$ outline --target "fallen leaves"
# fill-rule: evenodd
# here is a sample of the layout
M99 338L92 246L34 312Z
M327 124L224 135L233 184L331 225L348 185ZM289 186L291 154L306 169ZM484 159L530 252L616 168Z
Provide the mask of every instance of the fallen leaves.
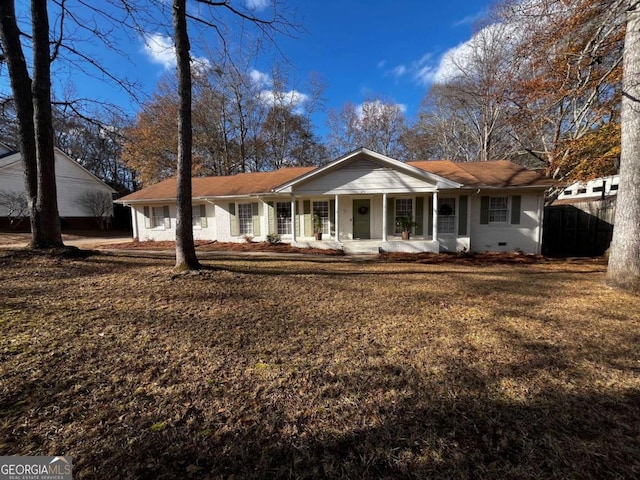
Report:
M3 300L0 309L0 436L5 454L47 454L53 451L73 455L76 478L225 478L564 478L578 475L587 478L633 477L640 467L637 342L640 332L637 297L603 288L604 267L598 262L469 263L367 262L227 258L205 260L201 274L172 278L172 259L99 256L72 259L0 255Z

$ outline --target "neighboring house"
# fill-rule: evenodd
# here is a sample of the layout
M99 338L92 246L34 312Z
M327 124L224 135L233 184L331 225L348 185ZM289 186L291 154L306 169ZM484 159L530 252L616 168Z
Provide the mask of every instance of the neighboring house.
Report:
M543 253L550 255L573 255L577 256L588 255L602 255L608 248L612 238L619 176L615 175L582 182L577 182L563 189L559 196L545 210Z
M95 228L99 226L97 222L110 218L113 214L112 195L117 192L61 151L56 148L55 153L55 166L58 210L63 228L74 229ZM25 193L24 171L20 153L12 150L4 145L0 145L0 197L6 198L4 202L0 201L0 227L8 228L12 214L8 210L7 199ZM24 221L20 224L20 228L28 228L28 221ZM28 210L24 213L28 217Z
M241 242L248 238L258 241L266 240L269 234L276 234L295 245L347 249L357 244L369 245L373 251L521 251L539 254L541 247L544 193L554 182L522 167L506 161L459 163L448 161L424 161L404 163L362 148L321 167L297 167L268 172L247 173L224 177L193 178L193 231L195 240L215 240L223 242ZM142 240L173 240L175 236L176 212L176 180L172 178L126 196L116 201L131 207L134 239ZM415 223L410 241L402 241L398 219L408 215ZM312 222L314 213L321 217L323 241L315 241Z

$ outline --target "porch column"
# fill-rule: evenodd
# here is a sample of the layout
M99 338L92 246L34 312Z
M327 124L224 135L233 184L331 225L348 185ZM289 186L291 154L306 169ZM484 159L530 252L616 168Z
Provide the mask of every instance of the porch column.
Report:
M383 197L382 202L383 200L382 213L382 241L385 242L387 241L387 192L383 193Z
M438 195L437 191L433 193L432 204L432 240L437 240L438 232Z
M335 207L334 218L335 226L334 224L335 232L335 241L339 243L339 197L336 193L335 198Z
M135 207L135 205L127 205L130 207L132 216L133 238L135 240L139 240L138 224L137 211Z
M297 236L296 223L297 225L296 216L296 197L292 195L291 200L292 225L292 243L296 243L297 241Z

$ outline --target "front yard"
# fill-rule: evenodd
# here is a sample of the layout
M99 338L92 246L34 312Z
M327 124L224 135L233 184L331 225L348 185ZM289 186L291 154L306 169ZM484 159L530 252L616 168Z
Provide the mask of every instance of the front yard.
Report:
M173 259L97 255L76 259L18 255L0 251L0 454L73 456L75 479L130 478L169 479L194 478L403 478L576 479L637 478L640 474L640 319L638 297L604 288L605 264L595 261L513 264L353 262L343 258L313 258L291 261L261 257L248 260L221 257L202 261L208 267L198 275L172 275Z

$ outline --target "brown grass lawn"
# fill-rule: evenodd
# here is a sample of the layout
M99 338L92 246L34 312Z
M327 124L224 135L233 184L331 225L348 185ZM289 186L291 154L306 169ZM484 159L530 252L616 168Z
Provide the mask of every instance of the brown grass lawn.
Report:
M172 259L100 255L71 259L0 252L0 454L72 455L77 479L133 478L156 479L207 478L324 478L630 479L640 477L640 298L603 287L605 265L600 262L548 262L520 265L389 262L351 262L341 258L294 260L213 258L199 275L172 276Z

